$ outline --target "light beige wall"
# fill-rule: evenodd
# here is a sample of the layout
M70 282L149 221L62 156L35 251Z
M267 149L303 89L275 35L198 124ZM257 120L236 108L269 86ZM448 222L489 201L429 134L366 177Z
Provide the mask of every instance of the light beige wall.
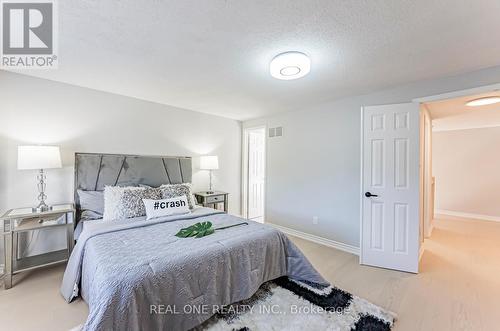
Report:
M436 210L444 210L457 212L500 217L500 197L498 193L500 186L500 127L488 128L433 132L433 173L436 179Z

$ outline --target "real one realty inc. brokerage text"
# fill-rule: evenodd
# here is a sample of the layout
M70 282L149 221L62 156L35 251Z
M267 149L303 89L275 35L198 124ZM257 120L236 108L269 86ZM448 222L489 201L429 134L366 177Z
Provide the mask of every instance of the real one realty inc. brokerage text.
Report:
M244 313L269 314L279 314L284 315L288 314L292 315L297 314L321 314L334 312L340 314L348 313L349 308L331 307L321 307L314 305L298 305L294 304L289 306L287 310L283 310L281 306L276 304L272 305L259 304L255 305L186 305L182 306L159 304L150 304L150 314L159 315L170 315L193 314L240 314Z

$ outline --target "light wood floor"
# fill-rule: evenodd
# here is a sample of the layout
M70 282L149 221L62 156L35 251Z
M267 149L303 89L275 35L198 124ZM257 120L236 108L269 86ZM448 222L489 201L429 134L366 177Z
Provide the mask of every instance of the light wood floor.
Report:
M322 274L335 285L397 313L399 318L395 330L409 331L414 330L430 331L461 330L479 331L484 330L500 330L497 321L500 309L500 223L442 218L438 219L431 239L426 240L426 249L421 262L421 272L416 275L359 265L356 256L296 238L292 238ZM0 289L0 330L58 330L65 331L85 321L88 309L85 303L80 300L67 305L58 292L64 267L60 266L23 274L15 277L15 286L9 290Z

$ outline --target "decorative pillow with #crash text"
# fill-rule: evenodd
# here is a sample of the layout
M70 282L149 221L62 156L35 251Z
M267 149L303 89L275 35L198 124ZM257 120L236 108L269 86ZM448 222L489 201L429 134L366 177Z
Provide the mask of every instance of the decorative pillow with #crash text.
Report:
M167 199L154 200L152 199L143 199L144 204L146 212L146 219L149 220L155 218L166 216L176 215L189 213L190 211L188 202L187 197L185 195Z

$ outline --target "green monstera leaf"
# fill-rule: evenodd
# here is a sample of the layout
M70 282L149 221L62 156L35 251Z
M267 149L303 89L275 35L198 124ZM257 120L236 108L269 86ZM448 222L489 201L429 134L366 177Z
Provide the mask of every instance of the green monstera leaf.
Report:
M210 222L200 222L186 228L182 228L176 235L178 237L185 238L189 237L193 237L200 238L211 234L215 231L212 227L212 223Z
M235 226L244 225L248 225L248 223L244 222L217 228L213 228L211 222L207 221L205 222L199 222L190 226L186 228L182 228L175 236L182 238L186 238L190 237L201 238L208 235L213 234L216 230L220 230L230 228Z

